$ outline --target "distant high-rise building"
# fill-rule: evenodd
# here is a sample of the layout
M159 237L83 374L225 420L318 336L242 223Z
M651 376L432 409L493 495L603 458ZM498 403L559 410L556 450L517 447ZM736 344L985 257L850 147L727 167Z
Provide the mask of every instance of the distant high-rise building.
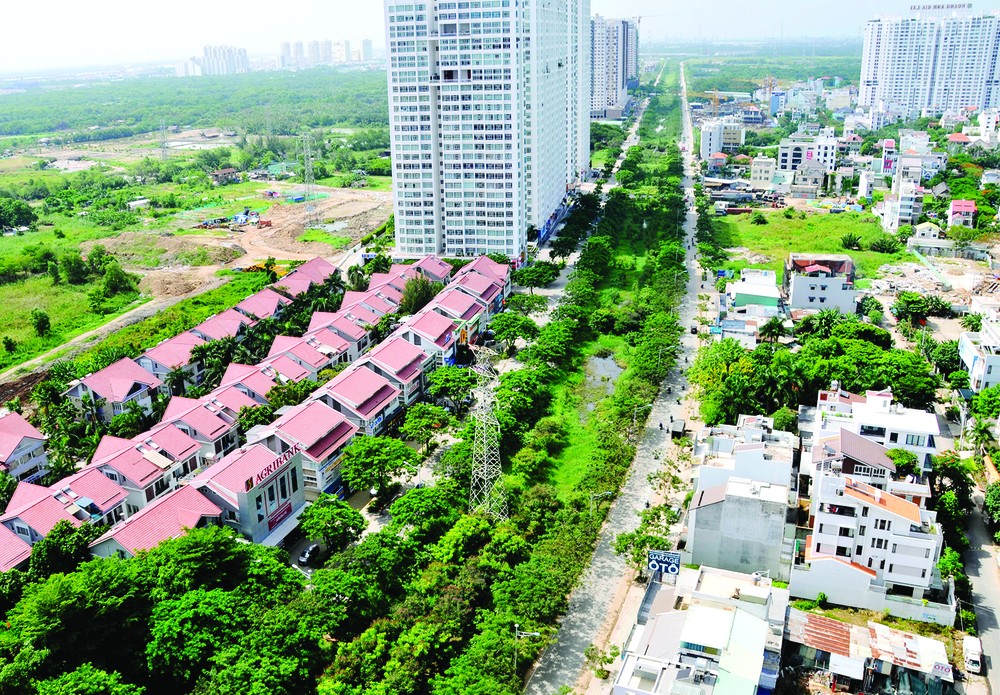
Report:
M287 41L281 43L280 50L279 67L289 67L292 63L292 59L291 44Z
M1000 60L997 55L1000 44L1000 13L973 13L965 3L956 4L916 6L911 16L879 18L868 21L866 26L860 83L859 104L865 107L883 107L890 109L941 111L971 106L982 108L996 107L1000 101Z
M333 63L332 40L325 40L321 42L320 51L320 62L325 65L329 65Z
M596 14L591 21L591 116L597 118L619 116L626 105L627 99L628 21L619 19L607 19Z
M332 51L333 62L334 64L351 62L352 59L350 42L345 40L333 42Z
M555 225L555 214L570 185L589 164L589 0L483 0L479 4L486 19L455 11L455 4L439 3L418 14L409 6L385 0L390 118L397 252L410 257L434 252L463 257L496 251L518 260L526 250L528 227L535 226L543 239Z
M372 61L374 56L373 51L373 44L371 39L363 39L361 45L361 61L367 62Z
M246 49L226 46L205 46L202 57L193 57L184 63L177 73L183 76L222 75L249 73L250 67Z
M311 65L317 65L321 63L321 46L320 41L309 41L308 48L308 63Z
M293 63L297 66L304 66L306 63L304 48L302 41L296 41L293 45Z
M638 87L639 79L639 48L638 44L639 40L638 24L636 20L626 20L626 81L628 89L633 89Z

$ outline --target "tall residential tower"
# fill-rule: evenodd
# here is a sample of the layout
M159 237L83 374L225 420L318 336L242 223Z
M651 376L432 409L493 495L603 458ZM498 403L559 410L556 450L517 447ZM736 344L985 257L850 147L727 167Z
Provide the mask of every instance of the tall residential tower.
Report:
M409 256L437 253L460 256L497 252L514 259L525 253L527 228L534 225L544 237L553 225L553 216L569 186L589 164L589 0L480 0L476 3L448 2L399 4L397 0L385 0L391 138L397 254Z
M925 109L938 112L972 106L983 108L996 107L1000 101L1000 13L980 14L971 12L971 4L958 4L915 6L913 14L907 17L880 18L871 20L866 24L861 76L859 102L861 106L910 111Z

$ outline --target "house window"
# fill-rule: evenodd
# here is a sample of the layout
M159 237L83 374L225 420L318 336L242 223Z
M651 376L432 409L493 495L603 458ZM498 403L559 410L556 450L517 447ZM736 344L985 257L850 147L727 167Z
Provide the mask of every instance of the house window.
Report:
M19 525L15 525L15 530L17 534L26 537L30 537L29 532L27 528Z
M883 558L880 563L880 570L883 569L885 569L885 561Z
M863 551L863 547L862 545L858 545L856 548L856 555L861 555Z
M921 577L922 579L926 578L926 569L922 569L924 570L921 570Z
M297 470L293 467L291 470L291 489L293 494L298 491L299 487L298 477Z
M820 303L825 303L825 302L827 298L825 297L820 297Z
M810 296L808 299L809 302L811 303L815 302L815 297Z
M929 558L930 550L931 549L925 549L925 559Z
M866 526L861 526L859 529L859 536L864 536L866 531Z
M262 495L257 495L255 502L257 518L257 522L259 523L263 521L265 517L264 510L264 504Z
M862 517L867 517L868 515L868 511L869 511L868 507L863 507L862 510Z
M822 291L826 291L827 289L827 285L821 285L820 288Z
M891 564L889 566L889 571L890 573L894 571L894 566L895 565Z
M896 443L898 440L898 433L893 432L895 433L890 433L889 438L890 443Z
M914 446L923 447L925 442L925 436L921 435L911 434L907 434L905 441L907 445Z

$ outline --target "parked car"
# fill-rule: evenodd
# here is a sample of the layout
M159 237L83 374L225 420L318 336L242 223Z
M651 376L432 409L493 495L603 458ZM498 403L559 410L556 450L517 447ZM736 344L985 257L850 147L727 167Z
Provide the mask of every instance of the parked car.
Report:
M318 558L320 554L320 548L319 544L312 543L299 555L299 564L303 566L307 566Z

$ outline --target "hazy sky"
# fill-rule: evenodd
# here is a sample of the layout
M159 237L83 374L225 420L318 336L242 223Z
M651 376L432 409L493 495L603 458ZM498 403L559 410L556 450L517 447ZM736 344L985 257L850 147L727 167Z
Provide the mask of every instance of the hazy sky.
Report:
M0 74L36 69L126 62L177 61L200 53L205 44L222 44L246 47L251 55L276 54L282 41L373 39L376 46L384 45L382 0L299 0L288 4L277 0L173 0L169 2L110 0L43 0L37 5L29 0L6 0L3 15L4 35L0 45ZM782 36L787 39L818 36L859 37L864 20L877 13L905 13L912 3L908 0L840 0L832 4L803 0L591 0L592 11L607 16L648 16L641 24L645 38L761 39ZM984 11L1000 10L1000 0L975 1L974 9Z

